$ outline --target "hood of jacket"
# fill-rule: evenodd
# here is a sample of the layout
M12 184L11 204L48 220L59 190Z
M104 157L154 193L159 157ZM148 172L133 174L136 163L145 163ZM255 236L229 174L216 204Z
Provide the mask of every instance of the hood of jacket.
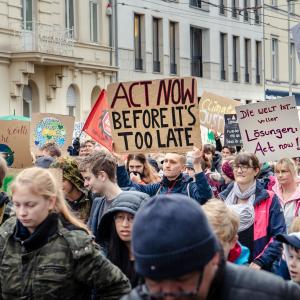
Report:
M107 211L102 217L99 226L98 230L98 234L102 241L104 240L108 240L110 236L112 224L113 222L115 213L121 211L129 213L135 215L139 208L143 206L149 197L147 194L141 192L135 191L122 191L113 201L110 207Z

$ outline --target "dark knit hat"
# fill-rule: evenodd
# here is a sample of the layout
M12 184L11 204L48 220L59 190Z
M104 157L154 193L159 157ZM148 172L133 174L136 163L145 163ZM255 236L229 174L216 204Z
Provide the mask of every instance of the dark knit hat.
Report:
M156 280L175 278L194 271L201 270L213 257L220 248L216 238L200 205L195 201L184 195L183 194L165 194L153 197L137 212L133 226L132 239L132 244L135 261L135 266L136 272L144 277Z
M234 180L234 175L232 166L231 166L229 161L225 161L222 166L222 170L225 175L232 180Z

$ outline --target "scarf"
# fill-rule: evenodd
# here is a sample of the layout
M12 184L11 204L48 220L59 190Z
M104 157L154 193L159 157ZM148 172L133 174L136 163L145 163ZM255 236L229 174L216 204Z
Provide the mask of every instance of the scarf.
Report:
M252 226L254 222L254 208L253 204L255 200L256 182L256 180L253 185L248 188L245 192L241 192L237 183L235 181L231 191L225 200L226 205L229 207L239 215L240 221L238 232L244 231L245 230ZM248 199L249 200L245 203L236 204L238 199L244 200Z

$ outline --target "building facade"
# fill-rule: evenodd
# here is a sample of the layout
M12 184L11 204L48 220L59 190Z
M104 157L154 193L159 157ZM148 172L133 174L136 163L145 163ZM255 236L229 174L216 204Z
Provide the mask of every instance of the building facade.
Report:
M32 112L47 112L74 115L77 121L84 120L90 111L92 105L99 95L100 90L116 79L117 68L115 62L115 54L112 35L113 29L112 10L108 1L94 0L87 1L71 0L7 0L0 2L0 98L1 107L0 115L6 115L10 114L30 116Z
M165 1L159 0L145 0L141 1L123 0L117 4L116 32L117 40L117 57L119 69L118 80L125 81L162 78L173 76L195 76L198 81L199 97L206 90L221 95L240 100L244 103L254 102L263 100L264 95L263 74L263 31L260 0L214 0L210 1L192 0Z
M300 22L300 2L296 1L269 0L264 2L264 23L265 59L265 73L266 83L265 81L266 99L272 99L284 96L288 96L290 90L296 96L297 104L300 107L300 68L294 42L290 34L290 41L288 36L289 32L287 28L291 28ZM290 15L288 12L290 9Z

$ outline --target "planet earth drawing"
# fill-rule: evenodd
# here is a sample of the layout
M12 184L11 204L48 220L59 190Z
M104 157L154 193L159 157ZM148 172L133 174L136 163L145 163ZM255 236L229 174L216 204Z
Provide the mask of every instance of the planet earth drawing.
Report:
M48 117L43 119L36 125L36 127L34 131L34 142L36 146L41 147L45 144L49 142L55 142L59 147L63 147L66 141L66 130L64 124L56 118Z
M2 155L2 156L6 161L8 166L11 166L13 164L14 160L14 153L12 149L8 146L4 144L0 144L0 155Z

